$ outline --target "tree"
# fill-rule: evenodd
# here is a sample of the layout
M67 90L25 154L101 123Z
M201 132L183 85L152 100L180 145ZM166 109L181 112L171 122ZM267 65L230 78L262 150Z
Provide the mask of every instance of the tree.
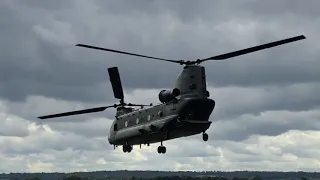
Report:
M42 180L38 177L34 177L32 178L28 178L25 180Z
M233 177L233 179L231 180L248 180L245 178Z
M65 177L64 176L63 180L82 180L82 178L78 176L72 175L73 176Z
M251 180L262 180L260 176L256 176Z

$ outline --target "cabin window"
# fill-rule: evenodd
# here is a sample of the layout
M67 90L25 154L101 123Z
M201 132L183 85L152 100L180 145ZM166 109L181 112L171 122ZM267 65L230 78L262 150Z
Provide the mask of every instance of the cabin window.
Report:
M140 123L139 122L139 118L136 119L136 124Z
M163 112L161 111L158 112L159 117L162 117L163 116Z
M125 127L129 126L128 125L128 121L125 121Z
M151 119L151 116L149 114L148 116L148 121L152 120Z
M117 124L114 124L114 131L117 131Z
M190 83L189 88L193 90L194 89L196 89L196 84L191 84Z

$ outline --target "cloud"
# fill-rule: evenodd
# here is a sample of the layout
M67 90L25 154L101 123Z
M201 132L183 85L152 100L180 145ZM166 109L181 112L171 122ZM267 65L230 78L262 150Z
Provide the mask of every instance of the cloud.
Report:
M279 135L284 132L291 130L301 130L303 131L312 130L316 131L320 129L320 118L319 109L314 110L290 112L291 111L268 111L260 113L260 115L246 114L241 115L234 119L226 119L215 122L210 130L210 134L214 140L226 140L241 141L246 139L250 136L255 135L267 135L272 136Z
M255 18L250 12L239 8L243 5L239 3L215 3L208 5L202 3L195 5L191 2L185 4L152 1L145 5L142 1L130 7L122 1L116 3L97 1L98 2L74 1L69 1L63 9L58 1L55 6L43 3L38 5L22 4L17 0L4 5L5 12L9 14L7 19L2 19L6 27L0 37L11 44L2 44L1 78L6 77L0 82L5 88L0 91L1 97L12 100L23 101L30 94L69 100L80 100L86 102L100 102L109 98L108 89L108 79L106 69L111 66L119 66L125 89L170 87L181 69L178 65L172 64L111 53L95 51L73 46L77 43L84 43L149 55L175 59L195 59L207 57L297 35L304 33L309 39L305 41L243 56L226 62L206 62L208 81L218 86L247 86L268 84L276 85L318 81L319 74L318 65L316 60L319 54L316 50L309 54L310 49L314 51L317 47L314 40L317 36L317 19L311 19L303 24L298 26L294 23L296 18L289 18L280 14L276 20ZM213 19L208 19L211 12L210 6L219 9ZM230 6L230 14L220 8ZM303 66L300 65L302 59L306 59ZM200 11L204 6L208 11ZM218 19L227 15L228 19ZM141 9L141 3L146 7ZM13 51L20 48L23 51ZM274 70L270 76L270 69Z
M10 115L6 113L6 109L7 109L4 104L1 103L0 106L1 111L0 112L1 125L0 128L0 136L6 136L11 137L9 136L18 137L24 137L28 135L28 131L26 127L29 124L21 118L18 117L13 115Z
M316 150L316 144L305 144L309 148L302 149L297 147L301 141L308 141L308 137L317 140L316 134L318 125L319 113L316 109L307 111L266 111L262 109L259 115L245 113L239 114L235 118L216 120L212 118L213 123L208 132L210 137L208 142L203 142L200 135L164 142L167 147L167 152L165 156L160 156L156 151L158 144L153 144L149 147L143 146L141 150L136 146L131 154L124 154L121 147L117 147L115 151L107 142L107 136L111 121L107 118L103 118L103 113L81 116L78 123L75 117L57 119L42 122L40 125L29 121L27 137L2 137L0 150L5 156L3 162L10 161L24 163L23 171L45 171L49 172L56 171L79 171L126 169L136 169L187 170L201 170L206 169L227 170L249 169L255 170L264 169L272 162L277 163L276 169L286 163L288 168L282 170L300 170L304 168L315 168L317 164L305 165L309 158L316 162L316 155L307 154ZM55 110L51 109L52 112L60 112L72 104L61 101L53 101L48 98L35 98L39 104L45 104L49 107L60 107ZM144 97L141 102L156 98L153 96L157 90L138 90L126 95L131 101ZM30 101L19 108L27 107L35 103ZM10 104L6 103L7 112L11 112ZM45 114L46 109L42 108L38 113ZM230 110L238 112L235 107L230 106ZM299 168L292 158L300 162ZM83 107L73 105L76 110ZM218 109L212 113L220 114ZM248 106L252 105L252 101L248 101ZM12 171L3 167L3 171ZM50 102L56 105L49 104L41 102ZM17 124L26 120L21 119ZM21 157L15 160L14 157ZM257 148L256 143L260 143ZM110 163L114 164L111 168ZM221 101L226 103L229 101ZM17 107L16 103L13 107Z
M25 171L34 172L112 170L119 169L202 170L311 170L316 171L319 167L318 155L319 103L318 93L320 76L318 35L319 23L318 1L310 1L302 3L298 1L262 2L247 0L240 2L216 1L205 2L183 1L124 1L91 1L79 0L47 2L33 0L27 3L15 0L0 2L2 11L0 37L0 115L2 122L0 129L0 172ZM161 89L171 89L182 68L176 64L75 47L76 43L83 43L164 58L192 60L208 57L302 34L305 34L307 40L234 58L227 61L209 62L204 63L210 96L216 101L216 106L211 116L212 126L208 131L209 141L204 143L200 135L166 141L167 151L165 155L156 153L158 144L134 148L131 154L123 153L120 146L114 150L107 140L109 128L114 118L115 109L109 109L103 112L78 116L73 116L46 121L40 121L36 117L49 114L114 104L118 102L113 95L106 68L118 66L125 93L126 102L147 104L159 102L157 96Z

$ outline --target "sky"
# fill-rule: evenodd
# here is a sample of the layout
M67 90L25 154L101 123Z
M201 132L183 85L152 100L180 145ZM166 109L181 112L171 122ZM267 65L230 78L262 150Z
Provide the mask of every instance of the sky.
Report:
M111 170L193 170L197 171L220 170L226 171L245 170L320 171L320 96L318 96L320 85L320 47L319 43L320 16L318 0L301 1L297 0L268 1L246 0L239 1L223 0L178 1L162 0L94 0L90 1L84 0L1 0L0 5L0 115L1 119L0 134L0 172L65 172ZM36 117L43 115L113 104L118 102L114 99L107 69L116 65L119 69L127 103L159 103L158 96L160 90L173 88L174 83L183 66L172 63L76 47L77 43L87 44L163 58L193 60L209 57L299 35L305 35L307 39L266 50L245 55L222 61L211 61L201 64L206 68L208 89L212 97L216 102L216 107L210 118L213 123L208 131L209 141L203 142L201 134L168 141L163 144L167 147L167 154L157 154L158 144L134 148L130 154L122 152L121 146L115 149L107 141L108 132L115 114L115 108L98 113L40 121Z

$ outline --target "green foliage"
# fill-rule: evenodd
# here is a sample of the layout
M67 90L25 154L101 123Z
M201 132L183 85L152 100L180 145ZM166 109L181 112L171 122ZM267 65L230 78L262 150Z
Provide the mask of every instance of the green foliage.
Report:
M143 180L250 180L246 178L242 178L236 177L229 179L231 178L221 177L209 177L211 176L205 177L207 176L202 177L198 177L184 176L183 177L179 176L172 176L168 177L164 177L148 178L143 178Z
M34 177L32 178L28 178L25 180L42 180L38 177Z
M64 177L63 180L82 180L84 179L80 177L75 175L70 175L72 176Z
M215 171L205 171L201 172L189 171L136 171L120 170L118 171L103 171L85 172L63 173L0 173L0 179L21 180L88 180L192 180L234 180L273 180L277 179L296 180L311 180L320 179L320 172L279 172L249 171L235 171L231 172Z
M235 177L233 178L231 179L233 180L249 180L246 178Z
M251 180L262 180L262 178L258 176L256 176Z

